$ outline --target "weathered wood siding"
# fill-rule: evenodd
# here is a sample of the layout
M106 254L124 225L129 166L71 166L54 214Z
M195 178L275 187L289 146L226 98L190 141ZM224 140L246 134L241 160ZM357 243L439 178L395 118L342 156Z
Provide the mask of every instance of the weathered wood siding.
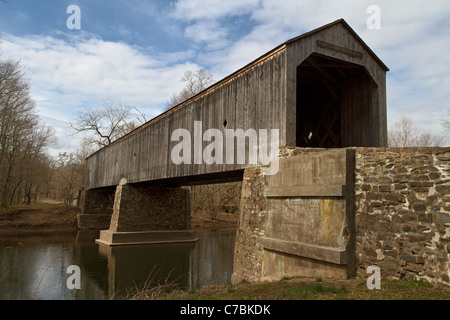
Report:
M382 146L383 143L380 134L380 116L378 113L378 94L376 86L367 75L362 75L355 78L345 81L342 85L341 118L342 133L342 146L347 147L358 146L362 147L369 146Z
M88 189L119 184L120 179L125 178L130 183L168 178L189 176L244 169L247 165L235 164L216 164L210 165L204 164L187 164L175 165L171 160L171 151L179 142L171 142L172 133L177 129L186 129L191 133L192 161L194 160L194 121L202 121L202 133L211 128L218 129L223 133L224 143L224 163L225 163L225 133L224 120L227 124L226 129L257 129L279 129L280 145L284 145L286 129L284 122L286 115L286 52L283 45L270 55L256 61L230 77L223 80L190 101L174 112L167 115L90 156L87 160L86 177L86 185ZM203 142L203 149L211 142Z
M131 134L94 154L87 159L86 172L86 189L117 185L123 177L130 183L180 177L189 177L244 169L249 165L233 164L187 164L175 165L171 159L171 151L178 142L171 142L171 136L175 129L187 129L191 134L191 146L194 147L194 121L202 121L202 132L212 128L222 130L225 150L225 119L228 129L268 129L279 129L279 146L296 146L297 78L297 67L314 53L359 65L367 70L367 76L359 82L351 81L342 84L343 92L341 103L343 111L341 117L343 146L387 146L386 89L385 77L387 69L382 63L358 37L342 19L331 24L289 41L275 49L191 99L149 122ZM365 81L368 85L361 91L361 81ZM202 151L207 145L211 142L203 142ZM194 158L194 148L191 149L192 161ZM322 41L322 45L318 45L318 41Z

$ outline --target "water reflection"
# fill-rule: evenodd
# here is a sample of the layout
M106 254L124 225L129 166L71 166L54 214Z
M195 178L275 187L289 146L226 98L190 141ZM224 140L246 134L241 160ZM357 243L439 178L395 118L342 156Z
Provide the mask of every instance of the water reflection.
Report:
M147 282L153 285L177 282L181 288L189 290L200 288L206 285L217 285L229 283L232 271L235 232L209 232L199 233L199 241L195 243L168 244L122 247L108 247L95 244L94 240L98 237L98 232L81 231L76 234L37 236L28 236L0 238L0 299L11 299L15 300L28 299L46 300L57 299L97 300L122 297ZM81 290L69 290L65 284L69 276L66 272L69 265L78 265L81 270Z

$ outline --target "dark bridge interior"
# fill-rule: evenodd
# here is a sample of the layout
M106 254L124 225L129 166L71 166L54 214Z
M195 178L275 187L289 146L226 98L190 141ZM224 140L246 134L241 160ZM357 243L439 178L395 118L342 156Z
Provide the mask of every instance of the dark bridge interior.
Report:
M334 59L317 54L313 54L297 67L297 92L296 139L298 147L325 148L337 148L355 145L362 145L366 144L361 139L364 129L364 123L369 115L372 96L371 91L376 87L362 66ZM350 111L354 119L348 119ZM364 94L356 94L358 92Z

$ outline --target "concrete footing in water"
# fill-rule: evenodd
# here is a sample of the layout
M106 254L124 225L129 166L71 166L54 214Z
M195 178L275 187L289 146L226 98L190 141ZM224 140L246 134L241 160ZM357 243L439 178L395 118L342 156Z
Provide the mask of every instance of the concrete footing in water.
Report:
M96 241L96 243L109 246L116 246L148 244L174 243L193 242L197 241L199 239L193 230L170 231L153 231L131 232L115 232L108 230L102 230L100 233L100 237Z

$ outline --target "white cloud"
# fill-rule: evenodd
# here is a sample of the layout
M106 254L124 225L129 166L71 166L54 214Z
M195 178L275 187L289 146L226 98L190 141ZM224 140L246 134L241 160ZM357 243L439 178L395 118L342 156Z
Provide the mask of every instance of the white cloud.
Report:
M97 102L108 98L112 100L149 108L153 116L158 112L172 94L182 90L183 84L179 80L187 69L194 69L198 67L195 63L181 62L170 64L164 60L164 54L157 57L147 54L138 48L126 44L110 42L95 38L84 38L71 42L46 36L16 37L9 35L5 35L2 43L3 55L20 59L22 63L29 71L33 96L42 115L55 116L54 111L58 110L58 117L67 120L73 112L83 104ZM171 53L169 60L173 62L189 54L185 53Z
M204 43L207 50L216 49L221 49L225 47L231 43L227 39L229 34L229 30L225 26L221 26L217 21L213 20L206 20L204 21L197 22L189 26L185 30L185 36L192 39L196 42L200 43Z
M180 0L175 3L171 16L177 19L188 21L208 19L209 20L218 19L235 15L239 15L251 13L254 9L258 7L260 2L259 0L226 1L222 0L210 0L206 1L198 0Z

